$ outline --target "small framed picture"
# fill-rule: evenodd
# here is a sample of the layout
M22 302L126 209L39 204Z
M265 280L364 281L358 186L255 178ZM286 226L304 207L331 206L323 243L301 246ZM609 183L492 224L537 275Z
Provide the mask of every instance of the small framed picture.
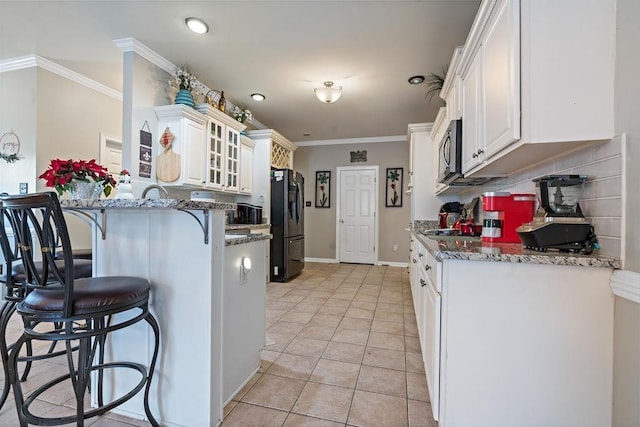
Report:
M385 207L402 207L402 197L403 193L402 189L403 177L403 168L386 168L386 180L385 203Z
M330 208L330 195L331 175L331 171L317 171L316 174L315 199L315 208Z

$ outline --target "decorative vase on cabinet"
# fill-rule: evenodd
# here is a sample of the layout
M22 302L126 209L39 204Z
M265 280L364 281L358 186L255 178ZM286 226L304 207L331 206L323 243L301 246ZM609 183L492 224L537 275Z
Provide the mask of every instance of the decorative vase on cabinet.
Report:
M186 105L192 108L196 107L195 106L195 103L192 95L190 91L186 89L180 89L175 98L175 104L181 104Z

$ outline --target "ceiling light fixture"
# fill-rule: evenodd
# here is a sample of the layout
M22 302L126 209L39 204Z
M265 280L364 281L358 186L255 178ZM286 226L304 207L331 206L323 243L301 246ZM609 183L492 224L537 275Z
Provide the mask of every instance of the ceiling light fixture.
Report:
M265 95L264 95L260 93L253 93L249 96L255 101L262 101L266 99Z
M420 84L424 82L425 81L425 77L421 75L415 75L417 76L413 76L408 79L409 84L414 85Z
M318 100L324 103L332 103L338 100L341 96L342 92L341 93L342 87L337 87L339 88L334 87L334 83L330 81L324 81L324 88L315 88L314 91Z
M192 31L198 34L204 34L208 32L209 28L207 24L202 20L198 18L192 17L190 17L185 19L185 23L191 31Z

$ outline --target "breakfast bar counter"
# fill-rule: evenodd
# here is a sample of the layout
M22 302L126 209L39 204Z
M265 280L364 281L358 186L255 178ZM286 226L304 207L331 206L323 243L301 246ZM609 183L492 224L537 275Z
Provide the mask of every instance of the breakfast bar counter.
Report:
M171 199L139 199L131 200L106 199L102 200L60 200L65 211L91 220L93 231L93 275L98 276L132 275L148 279L152 284L151 309L160 324L161 346L149 400L151 409L162 425L189 426L215 426L221 422L224 402L229 400L260 367L259 351L264 344L266 280L265 257L270 235L256 235L250 238L235 239L225 235L225 211L235 209L235 204ZM119 354L136 355L139 363L148 365L151 354L150 332L144 325L134 326L116 334L107 346L106 357L117 361ZM117 373L107 379L106 396L119 396L135 379ZM142 420L144 416L141 393L118 409L124 415Z

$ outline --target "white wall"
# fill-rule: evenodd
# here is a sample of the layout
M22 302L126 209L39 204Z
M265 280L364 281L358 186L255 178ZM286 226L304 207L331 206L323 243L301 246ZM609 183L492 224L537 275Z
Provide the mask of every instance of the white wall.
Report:
M27 182L31 193L38 191L54 191L37 178L48 167L50 160L55 158L98 159L100 132L116 135L121 135L121 101L39 67L25 69L0 73L0 135L11 130L17 134L21 141L20 160L9 165L0 160L0 190L12 194L19 193L19 182ZM66 215L73 248L91 248L90 226L70 215Z
M18 161L9 164L0 159L0 192L6 192L12 194L19 193L19 182L28 182L30 191L35 191L37 178L36 171L36 137L37 131L36 126L37 104L37 73L36 68L31 68L0 73L0 137L7 132L13 132L18 135L21 144Z
M336 168L343 166L379 166L378 186L379 190L378 216L379 220L378 255L379 262L395 262L406 263L408 258L409 240L409 233L405 230L409 223L410 205L409 197L404 192L408 178L409 162L409 144L405 141L398 142L307 146L299 147L294 154L294 169L300 171L305 176L305 200L313 202L311 207L305 207L305 257L337 260L336 247L336 201L338 196L336 184ZM385 181L386 168L396 168L403 167L402 207L385 207ZM330 208L315 208L315 171L331 171ZM350 151L367 151L367 163L350 163ZM394 245L398 245L398 251L393 251Z

